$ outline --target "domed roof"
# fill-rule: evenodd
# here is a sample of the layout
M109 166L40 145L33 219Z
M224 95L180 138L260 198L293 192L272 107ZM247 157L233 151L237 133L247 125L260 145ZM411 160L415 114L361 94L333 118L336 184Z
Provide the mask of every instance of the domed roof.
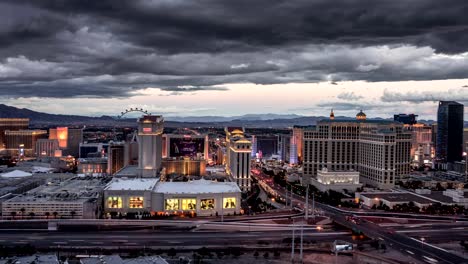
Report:
M231 134L243 134L244 132L238 129L236 129L232 131Z
M357 113L356 118L359 120L364 120L366 119L366 115L361 109L359 113Z

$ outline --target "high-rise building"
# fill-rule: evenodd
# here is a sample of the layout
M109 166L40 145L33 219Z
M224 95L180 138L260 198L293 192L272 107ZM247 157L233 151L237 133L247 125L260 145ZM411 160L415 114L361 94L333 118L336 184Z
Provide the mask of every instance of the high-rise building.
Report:
M37 157L54 157L55 155L55 151L60 149L59 148L59 144L57 140L53 139L42 138L37 140L36 145L36 153Z
M289 134L282 134L278 135L278 154L280 157L281 161L288 162L289 164L290 160L291 142L291 137L293 137Z
M411 114L395 114L394 117L394 121L409 125L412 125L417 123L417 116L419 115Z
M56 127L58 128L53 128L49 129L49 139L57 139L59 143L59 147L62 151L62 153L65 157L69 155L75 157L79 157L80 145L83 141L83 130L84 129L80 128Z
M251 190L251 171L250 167L251 161L251 141L244 137L244 133L243 130L226 128L225 130L226 134L227 154L226 166L226 170L230 176L233 181L236 182L240 189L244 192Z
M45 138L47 137L47 131L43 130L25 130L11 131L7 130L5 133L5 144L6 152L10 155L28 156L31 157L37 155L36 150L36 144L38 139Z
M304 133L304 129L308 127L304 126L294 126L293 129L293 136L291 136L295 139L291 142L295 142L296 146L297 158L297 162L295 163L302 163L303 159L303 151Z
M437 118L436 157L437 162L442 164L450 162L462 161L463 150L463 138L464 116L464 105L457 102L451 101L440 101L439 104Z
M116 143L112 142L109 144L108 151L108 157L107 162L108 160L107 171L108 175L113 175L118 171L123 168L126 164L125 157L125 143L123 142Z
M270 135L266 134L268 135L256 135L256 140L257 150L258 152L262 152L263 157L269 158L270 157L278 154L278 136L276 135Z
M161 168L162 156L162 137L164 122L163 116L149 115L145 115L138 119L138 133L137 138L139 146L139 156L138 154L139 161L138 168L140 177L153 177L157 176Z
M251 157L254 158L256 157L258 151L257 146L257 142L256 137L257 136L253 135L251 137L252 150L251 151Z
M421 123L418 123L410 125L404 125L404 128L412 132L411 156L412 160L414 166L421 166L427 163L431 163L434 156L434 150L432 140L432 127Z
M317 177L317 171L326 168L330 171L359 171L361 182L377 187L384 188L393 187L396 181L403 176L409 174L410 164L411 133L404 129L402 124L396 122L367 120L365 115L362 111L357 114L356 120L320 120L315 127L304 128L304 137L303 184L310 184L310 177Z
M0 118L0 150L4 149L5 147L5 131L9 130L10 131L27 130L29 127L29 119L27 118Z
M297 164L298 162L297 144L297 140L295 136L293 136L295 135L291 136L290 145L290 152L289 163L292 164Z

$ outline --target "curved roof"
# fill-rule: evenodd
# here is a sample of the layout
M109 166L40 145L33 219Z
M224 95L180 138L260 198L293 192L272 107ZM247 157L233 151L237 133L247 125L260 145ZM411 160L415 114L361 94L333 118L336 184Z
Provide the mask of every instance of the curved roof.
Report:
M236 129L232 131L231 134L243 134L244 132L238 129Z
M359 116L366 117L366 115L361 109L359 113L358 112L356 116L358 117Z

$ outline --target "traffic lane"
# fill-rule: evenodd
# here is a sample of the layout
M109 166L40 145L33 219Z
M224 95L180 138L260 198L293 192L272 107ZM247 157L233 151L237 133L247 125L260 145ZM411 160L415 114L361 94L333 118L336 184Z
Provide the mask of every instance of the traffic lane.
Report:
M56 233L38 232L29 234L13 233L0 233L0 245L24 245L29 244L40 247L52 247L60 245L75 246L82 247L96 245L94 246L108 247L124 245L161 246L167 246L181 244L185 246L210 245L218 245L235 246L241 244L256 244L260 241L271 243L282 243L284 239L290 239L292 234L289 232L238 232L234 233L204 232L194 232L178 233L174 232L166 233L139 233L111 232L107 234L99 233ZM351 235L347 232L330 232L314 233L305 231L304 234L304 241L333 241L339 239L350 239ZM296 238L298 238L299 232L296 232Z

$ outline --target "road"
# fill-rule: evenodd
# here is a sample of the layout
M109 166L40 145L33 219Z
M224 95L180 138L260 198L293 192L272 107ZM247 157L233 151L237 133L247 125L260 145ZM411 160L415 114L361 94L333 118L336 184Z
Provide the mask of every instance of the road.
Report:
M119 247L127 247L144 248L142 247L162 248L179 246L188 247L200 247L204 246L209 247L236 247L244 245L259 245L267 243L270 244L281 244L284 239L291 239L291 231L245 232L219 231L200 232L180 231L163 231L141 230L139 231L111 231L89 232L69 232L55 231L51 232L43 231L4 231L0 232L0 245L10 246L15 245L19 246L28 244L40 248L46 248L58 246L79 248L92 247L106 248ZM350 239L351 233L346 231L334 232L312 232L308 231L304 233L304 241L333 241L337 239Z
M346 227L350 229L364 233L368 237L385 241L387 245L404 253L411 254L421 259L430 258L435 260L439 263L457 264L468 263L468 260L425 242L394 231L390 231L374 223L364 220L359 220L359 213L353 212L348 212L331 206L316 202L314 207L321 210L338 224ZM277 184L273 183L269 186L277 192L277 194L284 198L286 197L286 190ZM302 208L305 208L305 198L294 194L292 197L293 202ZM347 220L346 216L353 216L357 219L356 223ZM439 235L446 238L452 237L440 230ZM254 175L258 180L262 180L263 175ZM309 206L311 203L310 198L309 200ZM433 234L437 234L437 232L432 232ZM364 214L368 216L372 214Z

